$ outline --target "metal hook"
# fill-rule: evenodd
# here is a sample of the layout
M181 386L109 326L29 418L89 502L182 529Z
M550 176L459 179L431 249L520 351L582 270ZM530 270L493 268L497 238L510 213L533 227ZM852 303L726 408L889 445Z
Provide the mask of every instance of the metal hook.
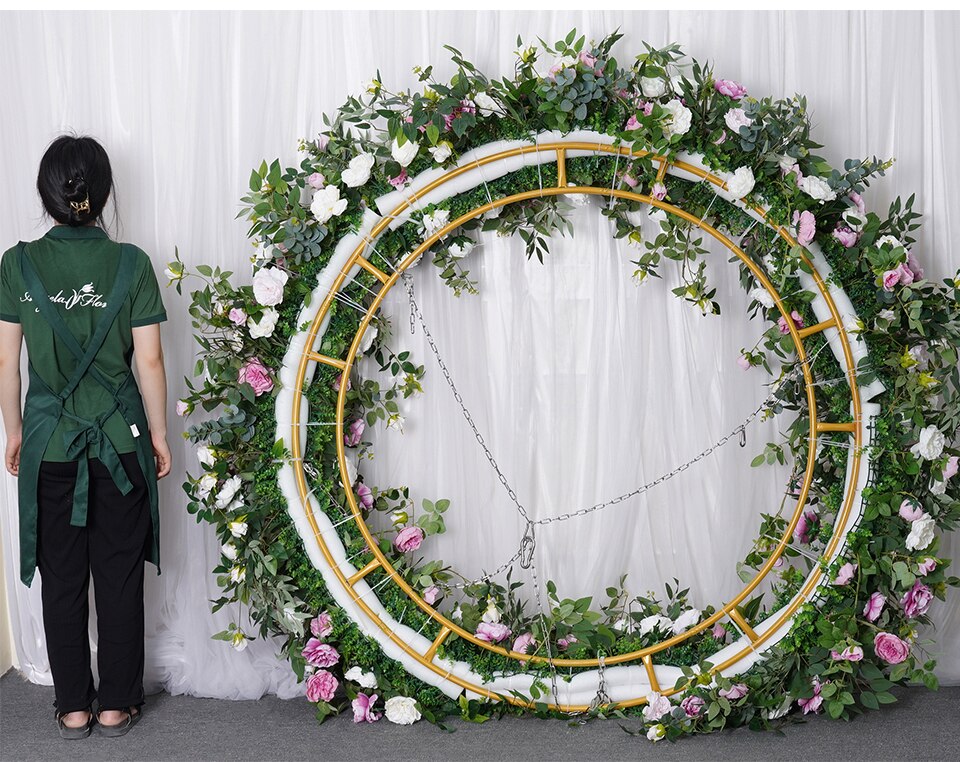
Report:
M529 569L532 563L536 545L534 525L532 521L528 520L524 535L520 544L520 564L522 568Z

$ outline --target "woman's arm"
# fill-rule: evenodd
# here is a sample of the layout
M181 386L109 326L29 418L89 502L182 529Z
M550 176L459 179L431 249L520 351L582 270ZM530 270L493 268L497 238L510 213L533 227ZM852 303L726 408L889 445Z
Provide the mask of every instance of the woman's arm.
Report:
M0 321L0 407L7 439L5 455L5 464L8 471L15 476L19 475L20 447L22 439L22 421L20 361L22 338L22 328L19 323Z
M159 322L132 328L134 347L134 357L139 378L139 384L148 420L153 448L156 459L158 479L166 476L171 470L171 456L166 440L166 380Z

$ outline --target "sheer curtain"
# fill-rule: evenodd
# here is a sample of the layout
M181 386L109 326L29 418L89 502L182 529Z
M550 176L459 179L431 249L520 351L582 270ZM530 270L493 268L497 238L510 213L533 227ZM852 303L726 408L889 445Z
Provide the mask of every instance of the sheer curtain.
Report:
M144 247L160 273L177 245L187 263L210 262L244 274L251 253L242 221L234 220L250 169L264 157L293 162L297 138L318 132L321 118L379 69L391 87L415 86L414 65L434 63L440 77L451 73L441 45L453 44L493 76L511 71L515 37L557 39L574 26L594 38L620 27L622 57L646 40L658 46L672 41L757 95L806 94L825 156L834 163L868 154L897 157L897 165L868 195L868 206L882 211L894 195L915 192L926 222L916 250L930 277L944 278L960 265L951 240L960 233L956 210L960 172L953 136L960 102L957 14L929 13L486 12L482 13L5 13L0 26L0 97L6 109L0 128L6 171L0 190L0 220L8 245L40 236L46 228L32 184L44 145L65 129L102 138L114 162L124 237ZM575 212L575 237L555 240L546 263L526 262L519 241L485 237L470 261L482 294L455 299L426 264L414 271L418 299L457 384L519 499L537 516L553 515L598 502L636 486L685 461L735 427L765 396L761 373L740 371L734 359L762 330L744 316L745 302L725 253L715 248L708 258L725 316L705 318L670 294L674 273L638 288L629 280L636 252L613 241L594 201ZM784 470L749 469L749 460L777 428L770 422L751 426L746 449L732 443L656 490L590 517L545 528L538 538L543 571L568 595L600 594L626 569L631 592L658 591L675 576L690 588L693 605L716 603L737 588L735 561L742 557L761 511L776 510ZM218 552L214 533L188 515L177 475L162 481L162 576L147 567L147 681L149 689L237 699L301 693L272 643L257 641L242 653L211 639L237 612L208 613ZM412 350L427 369L426 395L405 405L405 433L377 432L378 457L367 471L380 483L408 483L417 496L450 498L449 532L429 548L468 574L497 565L515 550L521 525L446 387L420 330L410 335L404 294L398 292L385 305L395 316L396 343ZM32 681L50 683L40 614L39 577L30 590L18 583L16 480L5 472L0 481L7 586L20 669ZM170 319L163 327L172 407L195 360L186 301L170 289L163 294ZM960 605L955 594L934 608L942 680L960 682ZM174 473L198 469L191 448L180 438L185 422L170 414ZM957 536L948 539L947 555L960 556Z

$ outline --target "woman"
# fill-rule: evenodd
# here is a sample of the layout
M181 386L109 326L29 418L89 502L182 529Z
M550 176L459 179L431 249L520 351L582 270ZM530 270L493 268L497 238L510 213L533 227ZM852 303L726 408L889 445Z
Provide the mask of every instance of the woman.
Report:
M8 249L0 262L0 403L7 440L4 465L18 480L22 582L31 585L36 567L41 573L44 629L55 690L56 721L63 738L85 738L96 723L107 736L125 734L142 715L144 648L143 580L145 559L159 566L159 531L157 479L169 474L171 459L166 440L166 385L159 323L167 319L150 258L137 247L112 241L102 227L104 207L113 190L111 164L102 146L90 137L61 136L49 146L40 163L37 186L44 208L55 223L43 238ZM93 572L98 624L98 688L93 687L88 639L88 581ZM21 416L20 352L22 339L27 343L29 386ZM129 362L135 357L139 386ZM99 700L96 718L92 711L93 699Z

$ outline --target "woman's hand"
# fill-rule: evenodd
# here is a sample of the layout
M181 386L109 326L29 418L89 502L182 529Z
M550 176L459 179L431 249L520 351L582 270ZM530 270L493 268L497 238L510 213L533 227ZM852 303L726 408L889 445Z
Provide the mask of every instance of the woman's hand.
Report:
M5 464L7 469L13 476L18 477L19 473L21 444L22 438L20 434L14 434L7 437L5 456Z
M156 462L157 478L162 478L169 474L172 464L172 460L169 448L167 444L165 436L159 436L151 435L151 441Z

